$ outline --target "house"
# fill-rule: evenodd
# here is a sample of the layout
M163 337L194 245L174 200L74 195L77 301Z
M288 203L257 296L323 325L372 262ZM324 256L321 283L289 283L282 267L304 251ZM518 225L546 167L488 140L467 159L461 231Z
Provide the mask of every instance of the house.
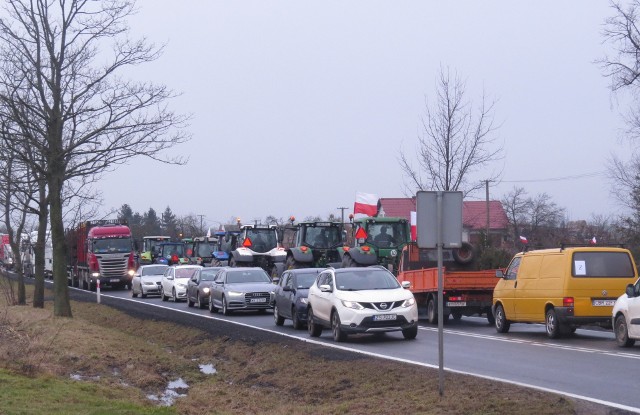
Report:
M473 244L477 244L481 242L488 229L488 232L492 246L501 246L508 236L509 222L505 211L500 201L463 201L463 241L469 242ZM390 217L401 217L410 220L411 212L416 210L416 200L414 196L411 198L380 198L378 204L378 215ZM487 222L487 205L489 210L488 223Z

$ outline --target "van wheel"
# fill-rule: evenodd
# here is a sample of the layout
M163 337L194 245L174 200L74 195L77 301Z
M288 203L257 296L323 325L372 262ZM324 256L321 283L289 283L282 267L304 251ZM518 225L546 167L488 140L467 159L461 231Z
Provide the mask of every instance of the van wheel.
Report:
M506 315L503 307L500 303L496 308L494 319L495 319L495 327L498 333L508 333L510 326L510 322L506 319Z
M624 315L620 315L616 317L614 325L614 330L618 346L623 347L630 347L635 344L635 340L629 338L627 324Z
M569 328L561 324L554 309L552 308L547 311L545 320L546 324L546 329L548 337L554 339L566 334L569 332Z

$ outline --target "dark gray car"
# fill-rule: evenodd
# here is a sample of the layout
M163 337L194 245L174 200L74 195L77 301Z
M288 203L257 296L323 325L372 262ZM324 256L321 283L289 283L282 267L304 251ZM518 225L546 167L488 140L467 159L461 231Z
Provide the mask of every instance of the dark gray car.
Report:
M307 317L307 299L309 288L314 282L317 276L324 268L303 268L287 270L283 273L276 287L274 298L274 316L275 324L279 326L284 324L285 319L291 319L293 324L294 329L302 329L306 323Z
M216 275L223 267L206 267L198 270L188 282L187 289L187 303L188 307L193 307L195 303L198 308L202 309L206 307L209 301L210 289Z
M273 307L273 302L275 285L268 274L261 268L223 268L217 275L211 287L209 302L209 309L212 314L221 309L224 315L229 315L235 310L265 310Z

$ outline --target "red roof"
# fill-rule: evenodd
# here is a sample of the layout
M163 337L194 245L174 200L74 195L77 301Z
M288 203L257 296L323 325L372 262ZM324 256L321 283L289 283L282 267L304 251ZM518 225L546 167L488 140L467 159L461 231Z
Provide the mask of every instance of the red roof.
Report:
M475 229L486 229L486 223L487 201L463 201L463 225L468 228ZM416 205L415 198L381 198L379 202L386 217L403 217L410 221L410 211L416 211ZM489 225L490 229L506 229L508 226L508 220L503 207L500 201L489 201Z

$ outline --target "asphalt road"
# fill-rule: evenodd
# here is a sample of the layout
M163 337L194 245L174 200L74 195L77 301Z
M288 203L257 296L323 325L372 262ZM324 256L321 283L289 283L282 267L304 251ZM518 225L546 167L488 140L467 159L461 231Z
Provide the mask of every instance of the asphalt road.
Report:
M508 334L498 334L485 318L464 317L459 321L448 321L444 331L444 367L448 370L555 392L634 412L640 413L640 402L637 398L637 391L640 384L640 346L625 349L617 347L612 331L578 329L572 337L554 340L548 339L542 325L513 324ZM295 331L288 319L282 327L275 326L272 313L237 312L229 316L188 307L186 302L163 302L157 297L131 299L130 291L113 291L106 289L101 292L101 303L115 306L137 316L170 320L209 329L215 326L218 333L225 332L234 337L255 341L259 330L261 340L265 336L290 341L303 341L325 347L336 358L349 358L350 351L431 367L438 368L438 328L423 322L416 340L405 341L400 333L388 333L381 336L362 335L350 336L346 342L338 344L333 341L329 331L325 331L320 338L311 339L305 330ZM97 294L71 288L72 298L87 301L95 301ZM445 391L456 386L444 384Z

